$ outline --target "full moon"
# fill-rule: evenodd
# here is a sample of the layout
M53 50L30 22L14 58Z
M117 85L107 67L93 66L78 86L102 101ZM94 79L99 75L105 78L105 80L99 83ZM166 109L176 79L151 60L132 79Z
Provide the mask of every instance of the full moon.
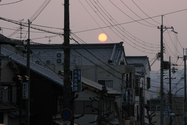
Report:
M107 35L105 33L101 33L98 37L99 41L101 42L105 42L107 39Z

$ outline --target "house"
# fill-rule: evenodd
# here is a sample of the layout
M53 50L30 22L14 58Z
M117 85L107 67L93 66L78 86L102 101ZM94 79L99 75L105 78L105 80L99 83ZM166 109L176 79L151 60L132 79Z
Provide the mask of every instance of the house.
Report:
M101 65L126 65L125 54L124 49L122 41L121 43L116 43L96 44L70 44L70 61L71 65L96 65L94 64ZM40 44L31 44L31 49L33 53L32 52L31 60L41 65L46 65L51 67L55 72L56 70L55 66L63 66L64 60L63 61L64 57L63 44L52 44L48 45Z
M149 62L149 58L146 56L126 56L127 64L135 66L135 76L136 74L135 83L135 102L136 102L135 106L137 111L136 111L138 116L137 123L137 124L148 123L148 119L144 117L147 116L147 111L145 107L145 105L149 105L150 103L150 95L149 90L151 85L150 81L151 81L150 77L150 73L151 69Z
M39 125L44 124L52 124L53 122L52 116L60 112L59 109L59 103L56 103L62 98L63 92L63 78L58 75L50 70L31 62L30 66L30 70L31 74L30 81L31 84L30 89L31 93L30 98L30 106L31 124ZM25 117L27 109L26 104L27 100L27 96L24 96L24 88L23 90L23 94L20 89L27 81L21 80L16 76L22 76L22 78L25 76L26 72L26 59L19 55L4 48L1 48L1 54L8 59L8 60L6 64L2 69L1 91L2 93L1 98L1 104L5 104L6 102L6 107L0 111L1 113L1 123L8 125L13 125L26 122L25 121Z
M0 93L0 123L8 124L9 119L8 118L9 113L14 111L18 110L17 105L16 107L17 101L17 97L15 96L17 92L16 85L16 83L11 79L15 76L14 75L18 73L19 71L15 64L16 63L14 63L6 58L1 56L2 60L1 59L2 64L1 73Z
M128 119L134 120L134 103L133 105L134 97L134 81L135 71L134 66L127 65L124 49L122 41L121 43L117 43L95 44L70 44L70 61L71 65L70 70L77 69L81 69L82 71L82 76L88 79L105 86L111 89L118 91L122 93L122 96L116 100L120 109L121 113ZM43 65L52 69L56 72L63 71L64 55L63 49L63 45L62 44L56 45L51 45L31 45L31 49L33 53L31 58L33 62L35 62L40 65ZM133 112L130 114L125 112L123 108L122 107L122 102L123 104L125 99L126 101L131 100L131 111L129 110L128 112ZM127 99L124 98L128 97L128 93L131 98ZM130 92L125 92L128 90Z

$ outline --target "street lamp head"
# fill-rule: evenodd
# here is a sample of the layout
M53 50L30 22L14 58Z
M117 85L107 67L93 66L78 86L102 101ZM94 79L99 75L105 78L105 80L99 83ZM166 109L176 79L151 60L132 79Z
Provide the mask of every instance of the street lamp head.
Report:
M177 34L179 33L173 30L175 29L170 30L176 34Z

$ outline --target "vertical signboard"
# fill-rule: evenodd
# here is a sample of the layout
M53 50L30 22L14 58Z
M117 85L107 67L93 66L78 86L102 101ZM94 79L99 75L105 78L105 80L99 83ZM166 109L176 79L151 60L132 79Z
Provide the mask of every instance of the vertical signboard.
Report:
M165 117L169 117L170 115L170 106L165 106Z
M28 82L23 82L22 86L23 84L22 89L23 93L22 94L22 98L24 99L28 99Z
M72 91L77 92L82 90L82 86L81 75L81 69L74 69L72 73Z

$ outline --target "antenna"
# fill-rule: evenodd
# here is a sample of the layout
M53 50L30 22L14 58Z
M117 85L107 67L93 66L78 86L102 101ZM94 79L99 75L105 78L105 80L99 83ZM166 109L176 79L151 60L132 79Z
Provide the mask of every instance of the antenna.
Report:
M50 36L46 36L44 37L49 38L48 42L49 40L49 45L51 41Z

